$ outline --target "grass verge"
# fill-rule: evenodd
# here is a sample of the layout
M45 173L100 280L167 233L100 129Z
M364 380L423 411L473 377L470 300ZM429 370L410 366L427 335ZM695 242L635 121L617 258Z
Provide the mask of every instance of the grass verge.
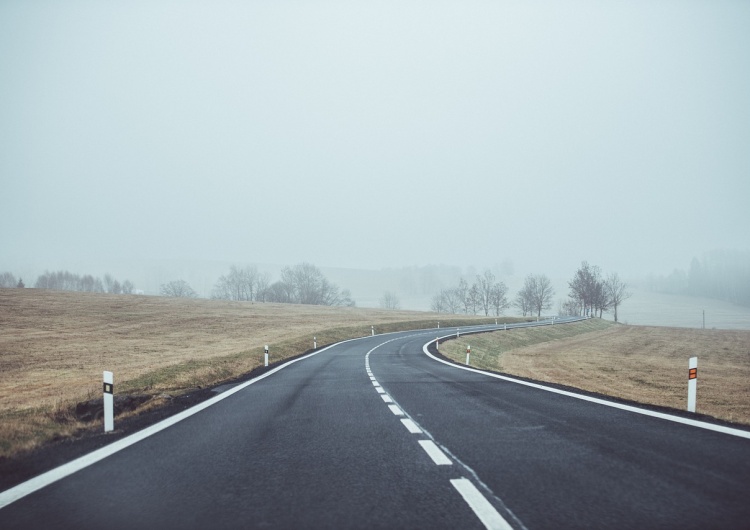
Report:
M577 323L539 328L516 329L500 332L467 336L441 344L440 353L459 363L465 363L467 344L471 345L470 364L475 367L531 379L563 385L627 400L679 410L686 410L688 358L698 356L699 366L697 412L735 423L750 424L750 332L735 330L709 330L617 325L598 318Z

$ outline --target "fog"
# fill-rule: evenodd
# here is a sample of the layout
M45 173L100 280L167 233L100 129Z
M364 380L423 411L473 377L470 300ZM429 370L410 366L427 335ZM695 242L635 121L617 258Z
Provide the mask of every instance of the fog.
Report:
M102 275L104 267L138 282L147 267L168 269L154 284L197 263L219 272L228 263L258 263L273 267L307 261L329 270L443 266L464 271L511 264L514 274L540 273L569 278L583 259L626 277L687 268L692 258L714 249L750 249L750 3L739 1L694 1L654 2L1 2L0 13L0 268L24 275L61 267ZM207 273L195 290L211 289Z

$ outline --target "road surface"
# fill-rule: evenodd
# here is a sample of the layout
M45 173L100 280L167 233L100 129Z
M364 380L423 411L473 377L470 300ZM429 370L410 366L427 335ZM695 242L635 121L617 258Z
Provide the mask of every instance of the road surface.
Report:
M750 439L628 411L446 365L426 355L422 347L436 336L456 333L455 328L380 335L341 343L218 396L215 402L143 439L117 442L123 447L74 472L59 470L60 478L46 485L23 484L0 495L0 528L487 528L747 528L750 520Z

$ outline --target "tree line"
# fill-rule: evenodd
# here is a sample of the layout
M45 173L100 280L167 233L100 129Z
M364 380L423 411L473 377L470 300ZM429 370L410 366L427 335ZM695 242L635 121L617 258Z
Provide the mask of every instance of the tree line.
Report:
M442 290L432 298L431 309L436 312L441 313L459 314L460 313L477 315L482 310L487 317L492 311L495 316L499 316L509 305L507 298L508 287L502 282L497 282L493 273L489 270L485 270L483 274L477 275L474 283L470 286L464 278L460 279L456 287Z
M101 278L86 274L82 275L72 273L66 270L52 272L46 271L38 277L33 286L38 289L104 293L121 294L133 294L135 287L129 280L124 280L122 283L109 274ZM13 274L9 272L0 274L0 287L26 287L21 279L16 282Z
M585 260L568 283L570 290L568 300L561 304L560 313L564 315L596 316L597 312L600 318L604 312L613 311L615 323L618 321L618 307L632 294L627 284L620 279L618 273L611 273L604 279L599 267L590 265Z
M285 267L281 270L280 279L272 282L269 274L259 272L256 266L238 267L233 265L227 274L221 275L212 289L211 299L241 301L338 306L356 306L349 290L340 288L325 277L318 267L309 263L301 263L291 267ZM197 295L185 280L175 280L161 286L161 294L166 296L195 298Z
M750 306L750 252L745 252L733 250L715 250L693 258L688 269L674 269L669 275L648 275L643 283L643 287L651 291L672 294L707 297L726 301L740 305Z

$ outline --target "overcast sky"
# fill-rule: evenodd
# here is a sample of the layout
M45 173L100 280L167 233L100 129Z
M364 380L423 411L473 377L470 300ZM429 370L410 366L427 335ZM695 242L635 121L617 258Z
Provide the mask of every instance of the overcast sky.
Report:
M713 248L750 248L750 1L420 2L286 2L76 2L0 1L0 263L31 263L52 269L69 259L195 259L368 268L437 264L484 267L510 259L518 272L573 271L583 259L620 273L668 272Z

